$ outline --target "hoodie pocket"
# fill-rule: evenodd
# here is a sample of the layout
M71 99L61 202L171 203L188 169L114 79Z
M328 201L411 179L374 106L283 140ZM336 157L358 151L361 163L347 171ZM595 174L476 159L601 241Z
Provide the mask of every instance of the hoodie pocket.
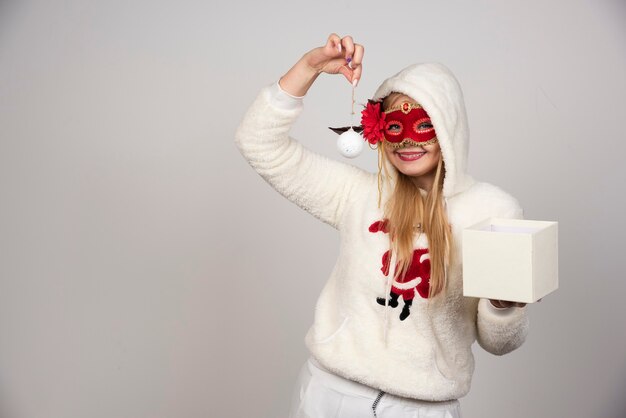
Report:
M349 321L350 317L346 316L344 318L334 332L327 336L322 338L315 341L315 344L326 344L330 342L336 338L339 334L345 330Z

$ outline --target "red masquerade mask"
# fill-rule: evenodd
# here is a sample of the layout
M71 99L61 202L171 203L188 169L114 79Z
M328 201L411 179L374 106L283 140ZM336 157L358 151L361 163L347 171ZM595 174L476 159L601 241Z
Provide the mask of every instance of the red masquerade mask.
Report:
M426 112L420 105L407 102L402 103L389 109L385 113L380 110L380 102L369 101L362 113L363 137L372 145L384 140L393 148L400 148L406 146L419 146L431 144L437 142L436 134L430 118Z

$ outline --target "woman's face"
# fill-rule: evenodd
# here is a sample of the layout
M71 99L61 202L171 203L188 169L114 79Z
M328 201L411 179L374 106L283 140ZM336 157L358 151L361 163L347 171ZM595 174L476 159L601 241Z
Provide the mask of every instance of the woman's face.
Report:
M398 171L408 176L415 177L422 177L420 176L432 177L431 182L426 182L432 186L432 183L441 154L440 146L437 141L433 144L418 146L410 145L410 146L397 149L388 146L384 147L384 151L388 159ZM418 103L406 95L397 95L387 107L389 108L403 102ZM429 189L431 187L422 187Z

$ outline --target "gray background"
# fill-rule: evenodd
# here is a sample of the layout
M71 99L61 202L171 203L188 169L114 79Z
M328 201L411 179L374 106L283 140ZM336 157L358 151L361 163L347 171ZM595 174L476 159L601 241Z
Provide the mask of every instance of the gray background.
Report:
M383 79L415 61L442 61L455 72L464 89L472 134L470 170L477 178L497 184L520 199L527 218L560 221L560 290L529 309L533 328L524 347L501 359L476 349L477 365L471 393L461 400L466 417L624 417L626 385L626 281L622 270L624 222L624 120L626 89L626 6L620 0L498 1L395 1L390 8L381 1L301 1L230 2L143 0L78 1L3 1L0 5L0 412L2 418L147 417L285 417L293 383L307 355L302 339L312 320L315 300L334 263L338 247L338 233L283 199L249 168L233 144L233 134L245 110L261 87L275 81L308 49L322 44L330 32L353 35L367 50L357 101L364 102ZM339 159L329 126L349 123L350 87L339 77L322 76L306 98L306 109L292 133L314 151ZM368 152L351 163L375 171L375 153Z

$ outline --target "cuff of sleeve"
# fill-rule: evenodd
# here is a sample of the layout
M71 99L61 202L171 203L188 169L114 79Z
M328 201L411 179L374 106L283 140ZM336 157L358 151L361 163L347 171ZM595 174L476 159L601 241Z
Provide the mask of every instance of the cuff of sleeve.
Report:
M498 318L504 318L513 316L520 311L522 311L526 308L511 307L507 308L500 308L496 307L487 299L481 299L479 303L479 310L483 311L483 312Z
M303 97L294 96L288 93L281 88L278 81L277 81L271 85L269 89L269 98L270 104L278 108L286 110L295 110L303 107Z

